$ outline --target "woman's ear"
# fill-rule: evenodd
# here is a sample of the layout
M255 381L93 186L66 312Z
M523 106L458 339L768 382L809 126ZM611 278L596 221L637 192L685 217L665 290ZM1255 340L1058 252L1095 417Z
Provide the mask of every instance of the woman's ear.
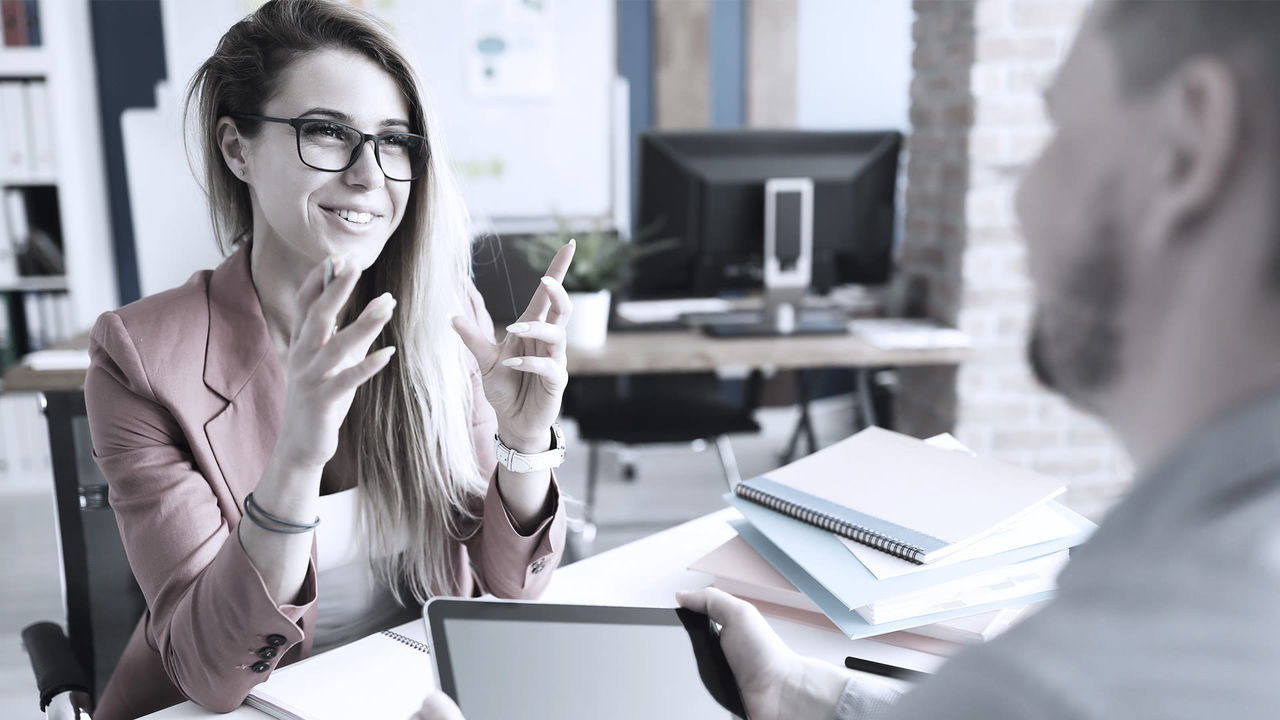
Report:
M247 179L248 170L247 153L248 148L244 138L239 132L235 123L231 118L224 116L219 119L215 128L216 138L225 163L232 173L243 180Z

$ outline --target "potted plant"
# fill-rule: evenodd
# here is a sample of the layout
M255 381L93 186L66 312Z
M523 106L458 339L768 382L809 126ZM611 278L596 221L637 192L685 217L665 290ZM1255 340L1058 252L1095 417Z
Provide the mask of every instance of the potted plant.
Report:
M615 233L603 229L598 223L586 232L573 232L564 218L556 217L556 231L531 237L527 241L516 244L527 262L537 272L543 272L558 249L571 239L576 239L577 249L563 282L574 308L566 329L568 345L579 348L597 348L603 345L606 337L612 294L624 285L628 278L632 263L644 257L672 248L679 243L674 237L651 242L638 242L653 233L654 227L642 229L631 242L625 241Z

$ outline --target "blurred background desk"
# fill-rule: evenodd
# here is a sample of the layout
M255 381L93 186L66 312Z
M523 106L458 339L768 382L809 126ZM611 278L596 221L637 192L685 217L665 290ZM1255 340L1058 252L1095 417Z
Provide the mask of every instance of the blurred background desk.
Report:
M572 349L567 356L570 376L695 372L734 367L771 368L782 370L831 367L852 368L957 364L965 359L968 349L960 345L941 347L881 347L854 333L842 335L786 336L725 339L708 337L693 330L665 331L610 332L605 345L597 350Z

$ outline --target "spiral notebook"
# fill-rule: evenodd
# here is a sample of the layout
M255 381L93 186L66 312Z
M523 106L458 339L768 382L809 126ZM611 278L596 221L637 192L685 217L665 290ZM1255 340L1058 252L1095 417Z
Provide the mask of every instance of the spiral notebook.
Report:
M745 499L912 562L923 564L942 558L999 529L1036 506L1063 493L1065 483L1019 467L935 447L914 438L873 426L848 438L765 475L738 483L734 493Z
M372 634L358 640L274 671L266 681L256 686L245 700L246 704L280 720L345 720L351 718L406 718L413 714L433 687L431 662L422 620L415 620L392 629Z

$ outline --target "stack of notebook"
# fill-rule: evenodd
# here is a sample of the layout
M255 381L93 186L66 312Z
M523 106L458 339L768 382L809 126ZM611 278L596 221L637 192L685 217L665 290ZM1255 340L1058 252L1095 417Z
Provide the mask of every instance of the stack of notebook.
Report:
M1008 625L1022 607L1051 598L1068 549L1084 541L1095 526L1057 501L1066 485L1039 474L873 427L773 472L742 482L727 499L745 518L732 523L739 536L691 566L714 577L713 584L756 603L764 612L811 624L833 626L851 638L906 630L955 641L984 640Z

